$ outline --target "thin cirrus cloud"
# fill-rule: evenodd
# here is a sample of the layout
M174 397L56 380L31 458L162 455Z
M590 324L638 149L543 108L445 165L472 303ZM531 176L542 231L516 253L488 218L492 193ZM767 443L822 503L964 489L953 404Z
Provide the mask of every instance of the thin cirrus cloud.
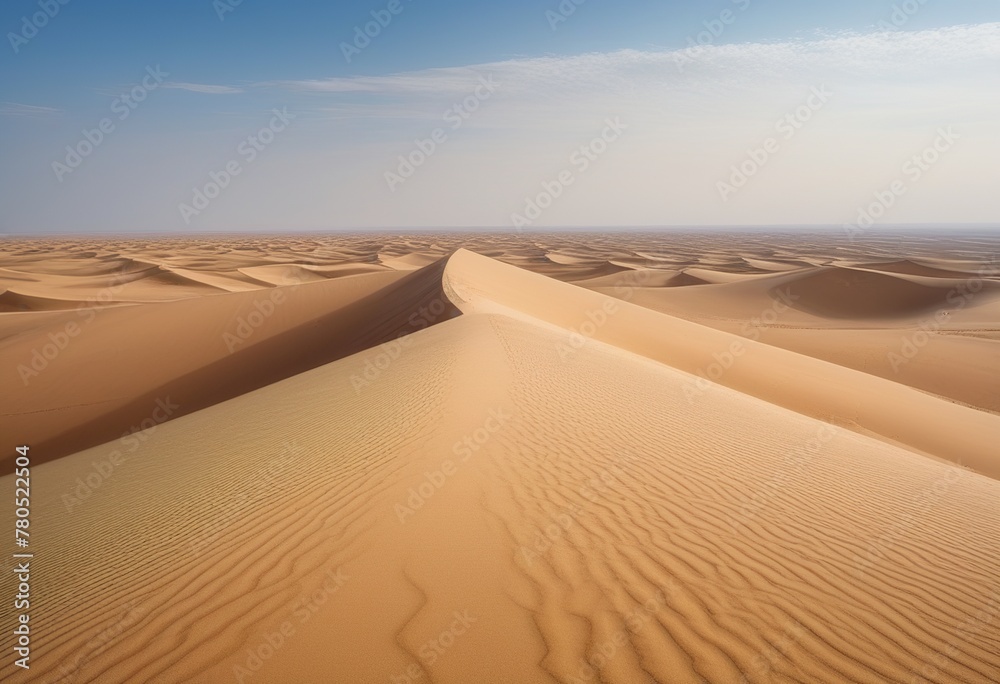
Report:
M348 188L335 208L359 225L498 225L565 166L571 152L599 132L608 118L620 117L629 130L540 221L538 225L655 225L677 223L840 223L852 217L856 206L898 175L902 164L932 141L937 129L955 124L962 143L892 214L896 221L980 221L991 215L990 199L980 190L1000 146L1000 22L911 32L842 33L807 40L717 45L685 50L624 50L568 56L542 56L373 76L270 82L265 87L286 89L303 108L336 107L337 119L356 118L373 133L371 146L357 158L365 171L341 182ZM498 89L413 178L391 195L376 182L440 122L444 108L472 95L482 77L492 77ZM770 135L781 139L781 153L730 202L720 200L717 183ZM796 124L794 140L775 133L775 122L802 107L816 88L833 92L821 111ZM343 159L354 153L338 125L330 125L330 150L344 143ZM411 116L377 116L380 110Z
M929 143L938 127L956 124L963 143L894 210L893 220L919 222L934 220L982 221L996 212L982 188L1000 148L1000 22L911 32L845 33L804 40L718 45L679 50L623 50L567 56L538 56L379 75L245 83L243 89L281 97L300 118L277 152L240 183L242 202L232 201L204 226L216 228L284 221L291 214L304 226L503 226L543 184L571 165L570 155L618 117L628 130L536 225L611 225L841 223L854 217L855 207L898 175L902 164ZM801 107L816 87L831 89L834 97L790 140L781 139L781 154L727 203L721 199L716 187L766 136L775 136L775 121ZM437 128L449 137L405 184L390 191L384 177ZM497 87L456 129L442 115L473 96L484 77Z
M769 43L723 44L676 50L654 51L626 50L561 57L533 57L464 66L427 69L379 76L273 81L257 85L282 87L293 91L324 94L359 93L402 95L466 93L481 76L491 74L505 85L505 91L532 94L570 91L585 88L632 92L651 86L691 87L699 82L750 85L755 83L825 73L853 78L884 77L923 73L932 75L959 65L995 66L1000 56L1000 22L913 32L846 33L813 40L800 40Z
M640 109L657 109L670 99L674 113L695 112L710 100L835 81L848 88L890 83L890 89L947 87L954 88L956 75L962 83L980 79L980 89L967 93L978 102L995 99L983 93L982 86L998 80L1000 57L1000 22L913 32L842 33L811 40L712 45L676 50L623 50L567 56L542 56L380 75L265 81L238 86L179 82L165 83L164 87L205 94L237 94L260 89L276 89L329 100L315 110L320 114L330 114L329 105L337 104L337 118L368 117L384 102L385 109L377 118L407 118L392 115L389 109L410 107L445 97L463 97L473 93L483 77L497 84L505 102L519 102L527 115L560 108L613 101Z
M175 89L204 94L237 94L245 92L243 88L234 86L177 82L167 82L162 84L162 88Z
M50 107L11 102L0 102L0 115L6 116L27 117L49 116L60 113L62 110Z
M377 134L395 138L419 134L418 120L424 127L441 118L441 111L473 95L483 77L496 84L496 93L467 126L493 136L521 131L529 136L580 132L607 115L620 115L658 127L739 127L780 114L816 87L828 86L837 92L839 113L849 120L852 130L884 128L896 122L921 127L934 116L949 121L985 121L1000 113L1000 22L907 32L843 33L806 40L715 45L677 50L623 50L567 56L541 56L379 75L260 82L248 87L286 91L301 111L318 119L353 121ZM516 147L529 141L513 138L506 142Z

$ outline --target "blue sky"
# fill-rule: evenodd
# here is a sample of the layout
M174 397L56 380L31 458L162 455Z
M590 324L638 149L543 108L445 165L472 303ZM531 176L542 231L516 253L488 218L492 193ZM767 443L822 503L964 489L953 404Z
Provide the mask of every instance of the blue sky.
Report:
M602 0L498 3L418 0L351 2L188 0L160 3L101 0L7 0L0 11L5 40L0 52L0 230L6 232L288 230L421 227L514 226L520 217L536 227L570 225L839 224L851 221L898 179L907 191L883 211L886 223L1000 221L986 174L1000 149L999 5L993 0L793 2L789 0L722 0L696 3ZM906 161L934 146L949 125L958 139L918 175L905 171ZM346 60L343 47L373 19L372 12L392 19ZM194 203L233 163L240 172L200 209ZM82 151L106 118L109 133L71 169L68 148ZM799 121L815 87L833 93ZM137 86L144 99L125 110L119 98ZM610 142L605 123L618 117L627 128ZM464 101L477 108L457 118L451 107ZM499 85L489 91L476 85L490 75ZM439 140L429 155L420 152L437 131ZM422 161L409 176L403 157ZM538 202L552 205L527 216Z

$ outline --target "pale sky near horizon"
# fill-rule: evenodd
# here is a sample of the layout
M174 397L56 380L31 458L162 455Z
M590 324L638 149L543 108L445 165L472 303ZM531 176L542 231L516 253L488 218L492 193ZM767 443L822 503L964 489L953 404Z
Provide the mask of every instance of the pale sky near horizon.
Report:
M784 0L723 0L698 3L594 0L487 3L381 0L343 3L187 0L152 7L123 0L14 0L0 10L5 43L0 52L0 233L253 231L489 227L767 225L918 224L1000 224L995 162L1000 156L1000 5L980 0L806 3Z

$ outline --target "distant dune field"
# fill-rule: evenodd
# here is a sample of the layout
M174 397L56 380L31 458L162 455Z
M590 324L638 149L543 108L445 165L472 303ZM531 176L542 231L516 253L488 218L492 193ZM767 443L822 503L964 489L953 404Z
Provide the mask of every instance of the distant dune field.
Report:
M30 444L32 461L32 668L26 673L3 661L0 680L40 682L566 682L998 682L1000 671L1000 241L970 234L937 241L779 233L472 235L440 234L0 242L0 426L6 439L2 485L12 492L15 445ZM6 561L4 587L14 590L13 560ZM14 526L10 506L0 508L0 526ZM14 635L5 628L0 644L10 653Z

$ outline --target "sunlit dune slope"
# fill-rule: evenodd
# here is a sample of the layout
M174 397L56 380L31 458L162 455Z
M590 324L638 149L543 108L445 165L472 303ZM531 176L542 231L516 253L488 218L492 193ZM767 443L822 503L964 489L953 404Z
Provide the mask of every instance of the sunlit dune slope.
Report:
M33 577L35 656L27 681L222 682L456 682L907 682L916 671L929 682L991 682L1000 677L1000 632L976 615L999 602L1000 482L718 386L692 404L685 393L694 377L625 349L594 341L564 353L572 336L540 318L560 319L542 305L577 311L603 299L573 299L511 269L465 253L449 261L443 278L467 314L409 336L401 354L371 373L380 349L366 350L167 423L145 433L139 449L94 482L91 473L118 445L110 443L35 468L32 536L44 541L46 570ZM626 323L654 321L624 310L601 330L624 336ZM657 346L678 365L693 355L678 341ZM0 526L11 523L8 507L0 509ZM13 665L5 661L0 679L11 677ZM541 304L518 300L523 289ZM745 361L768 363L759 351Z
M597 283L585 282L580 285L654 310L892 380L976 408L1000 414L996 374L1000 366L1000 293L996 268L988 265L974 268L962 279L951 277L956 271L943 272L949 277L885 273L874 274L847 268L815 269L702 287L666 287L641 273L618 275ZM903 270L910 262L871 264L864 268L890 266Z
M1000 478L1000 454L995 447L1000 437L1000 417L954 404L898 383L686 321L512 267L462 249L450 258L444 273L444 290L463 312L490 312L525 317L575 332L577 344L598 340L700 377L689 382L687 397L695 405L718 383L809 416L828 418L839 424L941 458L957 462L995 478Z

